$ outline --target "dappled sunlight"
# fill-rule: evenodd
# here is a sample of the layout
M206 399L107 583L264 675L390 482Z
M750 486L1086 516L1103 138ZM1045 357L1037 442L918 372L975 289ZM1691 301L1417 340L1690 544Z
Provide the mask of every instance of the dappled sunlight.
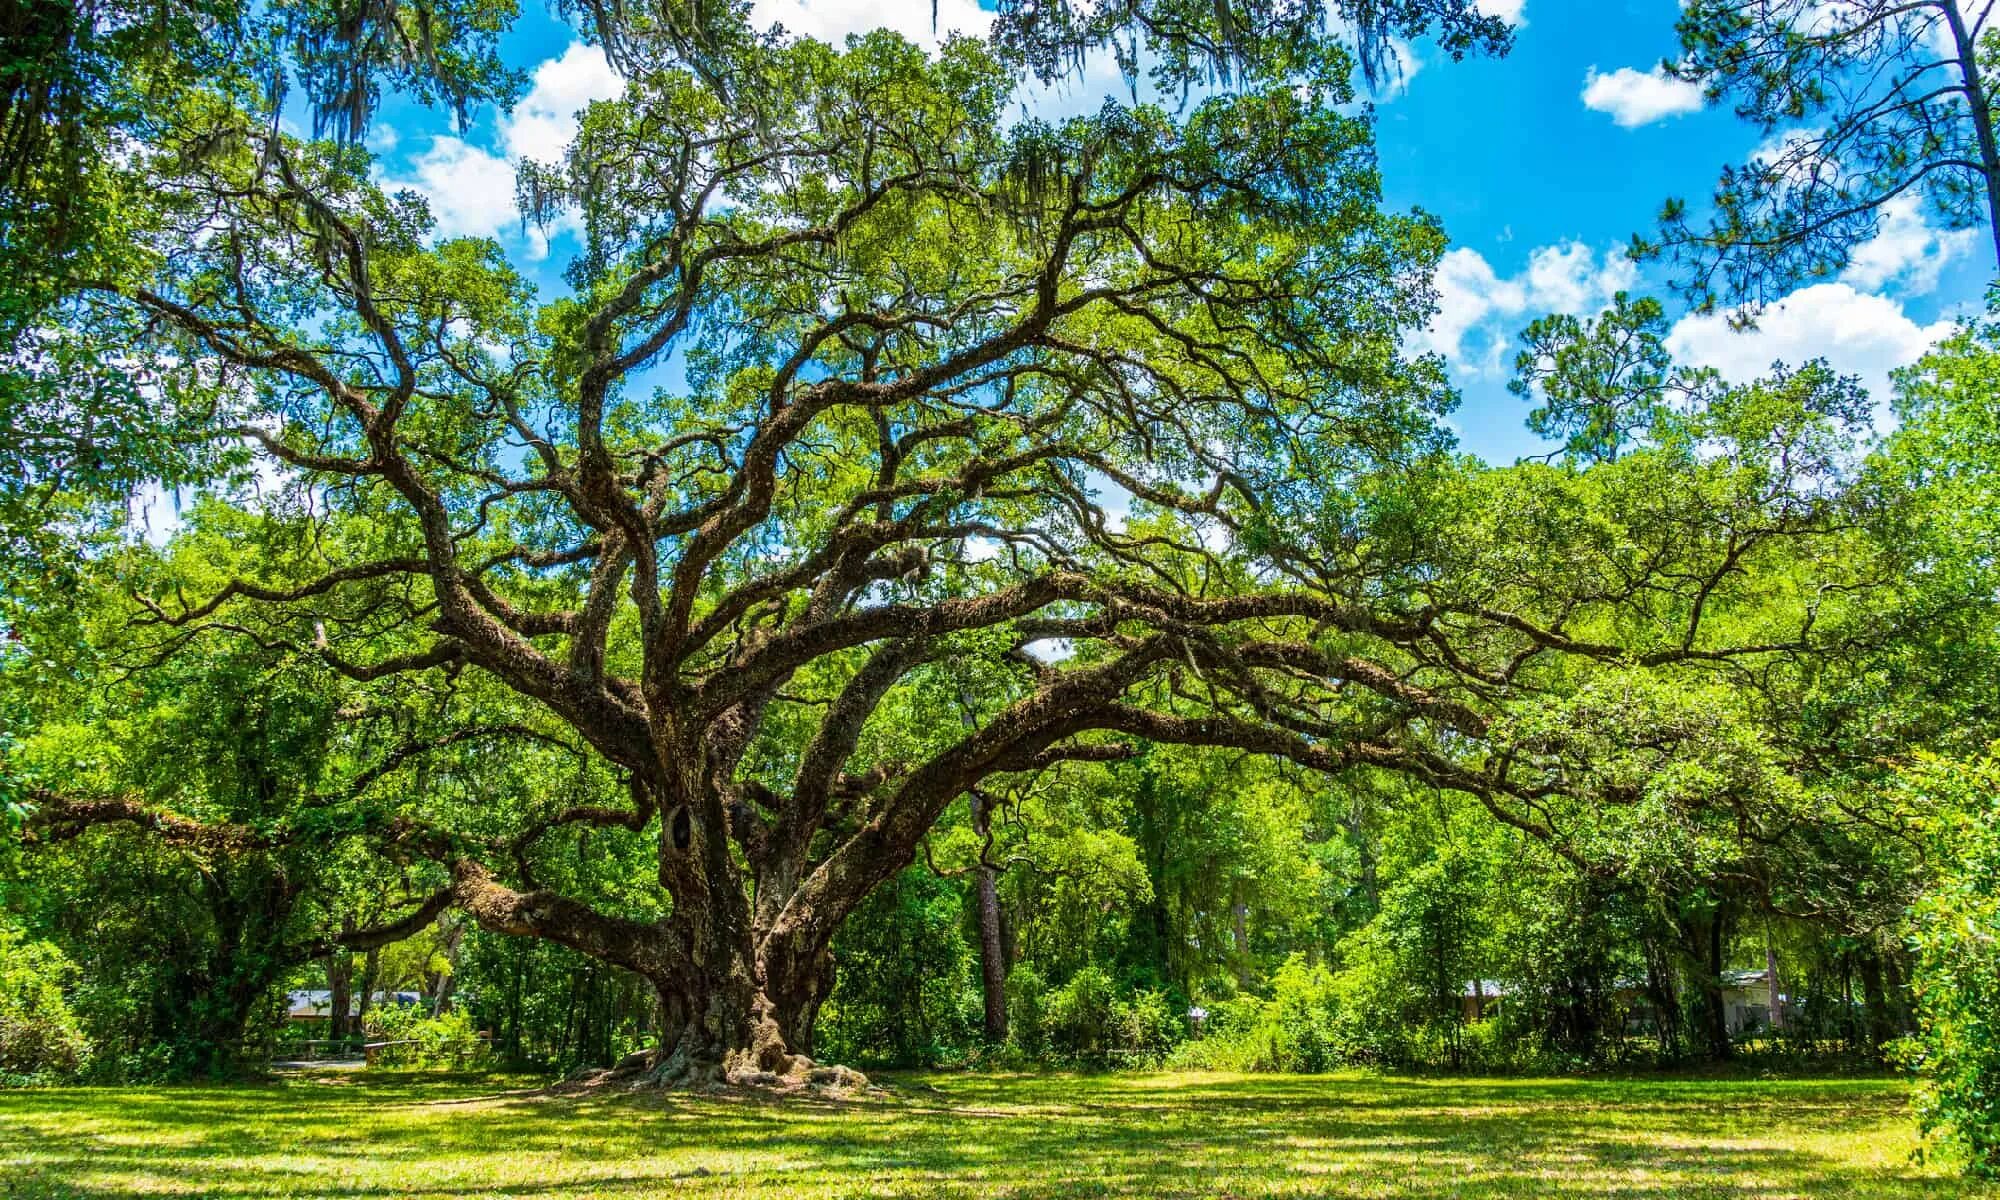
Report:
M1902 1083L1892 1080L1492 1080L1383 1078L1349 1073L1329 1076L913 1076L892 1078L885 1092L847 1105L649 1093L548 1094L505 1081L309 1077L263 1087L53 1090L0 1094L0 1159L9 1197L38 1200L187 1195L616 1197L661 1194L771 1198L809 1196L1317 1196L1912 1197L2000 1195L1910 1158L1916 1143Z

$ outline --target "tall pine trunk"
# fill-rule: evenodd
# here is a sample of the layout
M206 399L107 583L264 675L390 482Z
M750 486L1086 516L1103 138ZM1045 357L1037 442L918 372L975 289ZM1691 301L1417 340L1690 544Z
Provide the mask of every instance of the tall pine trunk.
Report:
M1008 969L1001 907L997 887L997 872L986 864L983 849L981 859L975 868L976 900L984 1009L983 1032L987 1041L996 1044L1004 1042L1008 1035L1006 988ZM989 840L990 816L982 796L975 790L969 796L973 825L983 848Z

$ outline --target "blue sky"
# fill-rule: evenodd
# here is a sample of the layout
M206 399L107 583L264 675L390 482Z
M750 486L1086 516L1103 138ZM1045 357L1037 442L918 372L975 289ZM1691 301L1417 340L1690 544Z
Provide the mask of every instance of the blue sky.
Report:
M1647 229L1665 196L1706 197L1721 165L1750 155L1764 138L1726 112L1699 110L1699 96L1653 71L1674 48L1675 0L1481 0L1482 6L1517 23L1516 47L1507 59L1452 63L1426 44L1408 48L1402 81L1375 100L1386 197L1393 208L1420 207L1440 217L1454 244L1439 274L1441 313L1417 345L1444 355L1465 401L1452 420L1467 447L1498 463L1545 449L1520 425L1525 406L1504 389L1515 333L1545 311L1597 312L1619 288L1665 295L1660 277L1621 256L1631 233ZM1718 317L1680 317L1671 343L1679 357L1749 379L1778 359L1794 362L1819 354L1885 393L1887 370L1910 361L1980 300L1993 270L1981 231L1944 235L1913 207L1890 213L1882 234L1842 279L1805 289L1765 313L1754 333L1733 333ZM569 232L523 233L513 209L512 164L522 157L553 158L568 138L577 108L620 87L600 55L541 9L541 0L525 0L523 17L503 46L508 60L533 72L533 87L511 113L484 111L461 136L441 114L392 99L370 140L382 179L427 193L442 232L497 235L549 295L561 291L560 269L575 243ZM939 30L984 28L975 0L939 0L934 29L931 0L758 0L757 17L830 40L881 23L931 45ZM1108 64L1030 104L1047 115L1093 107L1105 91L1124 92Z

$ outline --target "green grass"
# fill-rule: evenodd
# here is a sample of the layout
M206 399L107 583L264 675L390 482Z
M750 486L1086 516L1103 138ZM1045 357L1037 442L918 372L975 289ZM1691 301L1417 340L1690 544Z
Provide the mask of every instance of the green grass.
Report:
M0 1196L30 1200L147 1196L537 1198L918 1196L1011 1197L1762 1197L2000 1197L2000 1192L1956 1179L1946 1164L1916 1164L1905 1087L1899 1080L1432 1080L1343 1075L1310 1078L1205 1074L1130 1076L903 1076L890 1079L893 1096L844 1103L622 1094L552 1096L497 1080L302 1075L266 1085L0 1092Z

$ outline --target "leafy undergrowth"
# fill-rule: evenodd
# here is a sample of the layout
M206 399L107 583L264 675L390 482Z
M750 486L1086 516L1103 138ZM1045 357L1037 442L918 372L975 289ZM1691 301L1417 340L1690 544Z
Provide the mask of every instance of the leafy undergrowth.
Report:
M1957 1179L1947 1163L1917 1163L1905 1086L1898 1080L1479 1080L1169 1074L1145 1076L895 1076L889 1094L842 1103L658 1094L553 1095L497 1078L355 1075L302 1076L267 1085L133 1089L66 1089L0 1093L0 1195L12 1200L74 1200L165 1195L464 1198L793 1197L1527 1197L2000 1197L2000 1190Z

